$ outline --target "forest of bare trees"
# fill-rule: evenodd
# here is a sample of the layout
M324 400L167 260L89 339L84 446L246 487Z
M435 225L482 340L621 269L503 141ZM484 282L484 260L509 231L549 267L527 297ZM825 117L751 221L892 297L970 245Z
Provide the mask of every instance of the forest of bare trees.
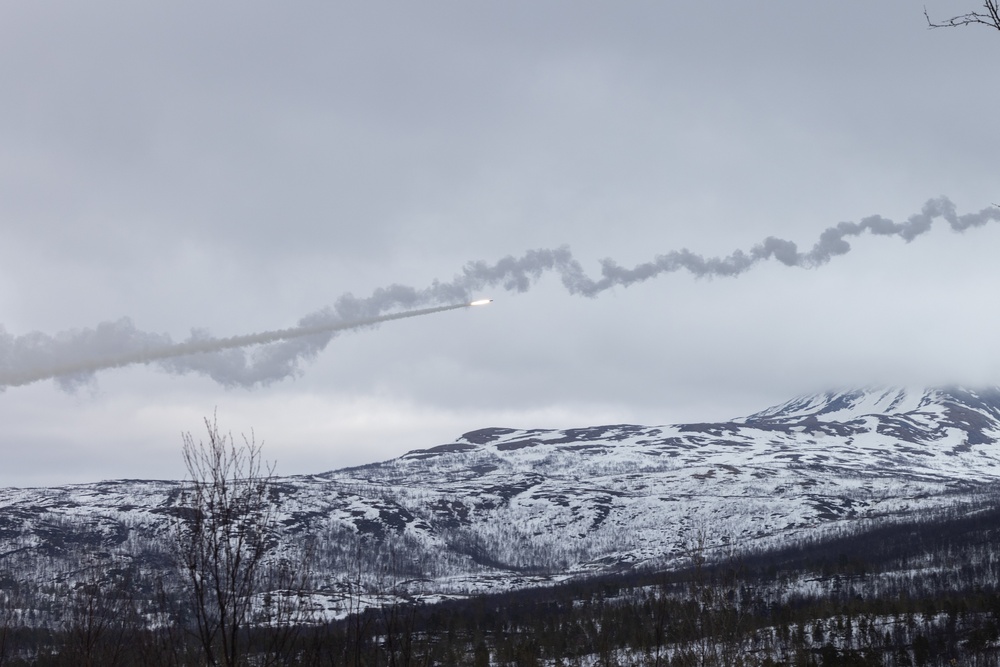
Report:
M326 584L314 551L283 546L273 521L274 479L252 438L238 443L206 421L207 441L184 440L190 478L177 506L175 526L161 555L173 562L174 578L155 575L134 562L81 558L77 569L47 587L31 589L5 579L0 598L0 665L188 666L201 665L348 665L601 666L677 666L876 665L883 666L1000 665L1000 496L983 496L977 505L859 529L757 553L734 546L724 554L707 550L708 534L693 537L686 566L667 571L639 570L617 575L575 579L560 586L431 603L408 599L403 582L413 574L404 542L389 536L331 535L341 547L335 554L344 573L342 614L327 616L312 603L312 592Z

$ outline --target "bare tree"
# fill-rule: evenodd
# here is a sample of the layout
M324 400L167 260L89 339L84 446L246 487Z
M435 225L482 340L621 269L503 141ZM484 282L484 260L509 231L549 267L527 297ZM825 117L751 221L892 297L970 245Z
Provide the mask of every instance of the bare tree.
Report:
M183 434L183 458L191 481L180 501L186 515L175 531L176 551L188 589L198 639L207 664L234 667L245 664L249 630L253 621L255 597L261 590L264 558L275 528L274 506L269 496L273 478L273 466L263 461L260 444L256 443L252 434L238 445L231 435L220 434L214 417L205 421L208 440L196 443L190 433Z
M12 632L21 622L20 616L23 605L19 589L13 583L10 589L0 589L0 667L10 664L8 655Z
M984 0L983 5L984 11L976 11L954 16L939 22L933 21L925 7L924 12L929 28L954 27L978 24L1000 30L1000 0Z
M63 642L59 649L60 663L83 667L128 665L130 661L129 649L140 633L141 621L138 617L132 577L129 571L123 575L111 574L105 566L92 560L81 581L76 583L72 590L65 593L68 617L63 626Z

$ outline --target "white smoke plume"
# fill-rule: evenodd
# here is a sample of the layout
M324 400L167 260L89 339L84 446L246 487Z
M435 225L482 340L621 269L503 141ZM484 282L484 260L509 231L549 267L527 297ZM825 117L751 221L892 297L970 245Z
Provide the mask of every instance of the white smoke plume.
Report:
M0 329L0 387L13 386L53 377L67 390L88 381L96 370L132 364L156 362L166 370L178 373L199 372L227 386L251 386L273 382L299 373L301 363L315 357L339 331L466 306L473 295L487 288L501 287L509 292L525 292L546 273L556 273L569 293L593 298L611 287L624 287L683 269L699 277L736 277L762 261L774 259L790 267L816 268L852 250L847 239L867 234L894 236L908 242L930 230L935 219L943 219L957 233L1000 220L1000 208L994 206L975 213L957 215L953 202L944 197L929 200L919 212L898 223L875 214L858 222L842 222L823 231L812 249L802 253L793 241L770 237L746 251L738 250L724 257L705 257L684 249L671 251L629 269L609 259L602 260L600 278L590 278L568 248L530 250L520 257L508 256L492 264L483 261L471 262L451 282L435 282L421 290L399 285L376 289L367 299L344 294L332 307L306 316L292 329L217 340L202 332L193 332L190 340L176 344L166 335L138 331L128 318L98 325L95 329L65 332L52 336L36 332L15 338ZM421 311L390 312L423 307ZM454 304L428 309L431 304Z
M195 331L186 342L173 343L168 336L139 332L127 318L111 323L101 323L96 329L63 333L54 338L37 333L15 339L4 333L0 343L3 347L5 364L0 369L0 387L19 386L54 377L67 391L88 380L97 371L141 363L146 364L158 362L167 369L175 372L200 371L227 385L240 384L251 386L288 376L296 371L298 360L312 356L322 349L337 332L371 326L385 322L469 307L467 302L345 321L323 318L291 328L216 339ZM257 355L250 363L242 348L263 346L264 354ZM296 351L267 346L278 342L287 344L303 340Z

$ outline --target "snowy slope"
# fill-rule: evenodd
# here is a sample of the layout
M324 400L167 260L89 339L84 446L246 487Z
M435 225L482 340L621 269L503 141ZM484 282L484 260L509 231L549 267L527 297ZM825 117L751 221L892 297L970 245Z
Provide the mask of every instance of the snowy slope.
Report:
M1000 390L930 389L867 389L808 396L730 422L663 426L610 425L560 430L489 428L467 433L453 443L414 451L389 461L309 476L285 477L275 481L280 550L307 535L316 537L327 588L334 593L351 565L345 558L359 538L372 554L394 544L394 563L412 591L427 595L454 595L545 583L588 572L683 562L693 547L744 548L773 545L870 520L897 517L950 504L984 491L1000 477ZM166 567L165 537L177 515L180 482L116 481L56 488L0 490L0 568L28 570L42 558L56 578L89 553Z

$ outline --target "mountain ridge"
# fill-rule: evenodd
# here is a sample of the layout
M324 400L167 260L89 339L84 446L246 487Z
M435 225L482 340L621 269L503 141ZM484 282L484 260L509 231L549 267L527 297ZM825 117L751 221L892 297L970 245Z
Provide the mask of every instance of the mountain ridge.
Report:
M722 422L648 426L622 424L563 429L482 428L463 434L454 442L409 452L393 459L318 474L274 477L271 490L277 524L275 558L291 553L309 537L324 571L330 609L336 608L345 584L344 560L352 549L376 560L395 548L398 569L408 580L406 595L432 598L521 588L636 567L659 568L682 564L696 543L714 550L763 549L845 530L866 521L883 521L929 512L987 493L1000 477L1000 389L933 388L929 389L862 389L803 396L745 417ZM60 572L71 572L85 558L119 559L152 569L166 567L170 527L181 515L182 481L115 480L59 487L0 490L0 565L29 572L39 558Z

